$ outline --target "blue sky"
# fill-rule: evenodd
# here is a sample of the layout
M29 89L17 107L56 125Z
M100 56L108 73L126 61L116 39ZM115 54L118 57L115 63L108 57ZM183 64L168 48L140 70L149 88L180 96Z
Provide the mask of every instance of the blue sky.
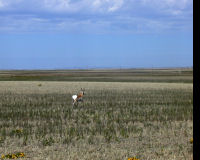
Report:
M41 69L94 68L131 68L166 67L184 67L193 66L193 0L27 0L0 0L0 69Z

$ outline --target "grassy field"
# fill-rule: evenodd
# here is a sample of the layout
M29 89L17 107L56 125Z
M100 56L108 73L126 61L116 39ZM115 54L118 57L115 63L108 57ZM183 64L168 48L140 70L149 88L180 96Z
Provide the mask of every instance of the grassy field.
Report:
M175 68L173 69L121 69L99 70L47 70L36 70L30 71L32 70L26 70L22 71L20 70L10 71L4 70L0 71L0 81L84 81L89 82L87 81L94 82L173 82L192 83L193 81L193 69L191 68Z
M22 152L26 155L24 159L44 160L42 159L57 160L80 160L109 160L127 160L131 157L135 157L141 160L193 160L193 144L189 141L193 136L193 94L192 71L163 71L162 73L165 78L165 81L160 72L152 83L152 72L142 70L141 81L143 76L149 81L138 82L118 81L114 75L110 75L114 82L100 82L85 81L74 81L54 81L26 81L0 81L0 154L6 154L18 152ZM72 103L71 95L76 94L81 88L85 88L86 93L83 102L73 108ZM184 79L176 79L177 74ZM152 71L155 75L159 71ZM128 76L124 78L128 81ZM173 77L173 81L168 80ZM134 75L130 76L134 79ZM169 73L172 73L170 77ZM138 74L138 80L140 79Z

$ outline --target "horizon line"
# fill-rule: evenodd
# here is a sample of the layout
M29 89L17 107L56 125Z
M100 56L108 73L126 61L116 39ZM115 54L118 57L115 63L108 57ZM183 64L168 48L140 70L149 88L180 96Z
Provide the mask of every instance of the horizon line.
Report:
M44 70L48 71L55 70L129 70L134 69L132 70L137 69L193 69L193 66L186 66L182 67L98 67L82 68L54 68L52 69L48 68L44 69L46 68L34 69L24 69L26 68L22 69L0 69L0 71L39 71Z

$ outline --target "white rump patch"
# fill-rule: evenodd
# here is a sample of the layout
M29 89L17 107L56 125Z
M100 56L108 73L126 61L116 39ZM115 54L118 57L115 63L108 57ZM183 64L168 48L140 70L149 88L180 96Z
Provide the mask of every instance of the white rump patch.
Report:
M74 100L76 100L77 96L78 95L73 95L72 98Z

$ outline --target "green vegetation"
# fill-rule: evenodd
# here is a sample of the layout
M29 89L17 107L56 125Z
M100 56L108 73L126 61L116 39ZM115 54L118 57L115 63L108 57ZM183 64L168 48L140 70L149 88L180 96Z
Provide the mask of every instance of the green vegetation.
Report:
M193 159L193 96L192 69L186 69L182 70L174 69L172 70L123 70L118 70L96 71L92 70L88 71L12 71L0 71L0 152L2 159L11 157L27 159L50 159L55 160L62 159L79 159L88 160L92 159L113 160L127 160L128 158L135 157L140 160L151 159L161 160L166 159L173 160ZM79 103L78 106L72 106L72 101L71 96L80 90L80 88L85 88L84 101ZM10 81L12 80L21 80L19 81Z
M153 83L89 82L2 82L0 84L0 135L1 139L0 148L0 153L7 154L19 151L23 151L29 158L42 159L48 158L51 159L95 159L95 157L101 159L127 159L134 156L140 159L180 159L188 159L192 158L192 145L189 141L193 135L193 91L192 84L176 83ZM77 92L82 87L86 89L86 93L84 98L84 102L75 107L72 106L71 95Z
M95 70L51 70L45 71L41 70L25 71L0 71L0 81L79 81L102 82L175 82L192 83L193 81L193 69L189 68L177 68L173 69L128 69Z

